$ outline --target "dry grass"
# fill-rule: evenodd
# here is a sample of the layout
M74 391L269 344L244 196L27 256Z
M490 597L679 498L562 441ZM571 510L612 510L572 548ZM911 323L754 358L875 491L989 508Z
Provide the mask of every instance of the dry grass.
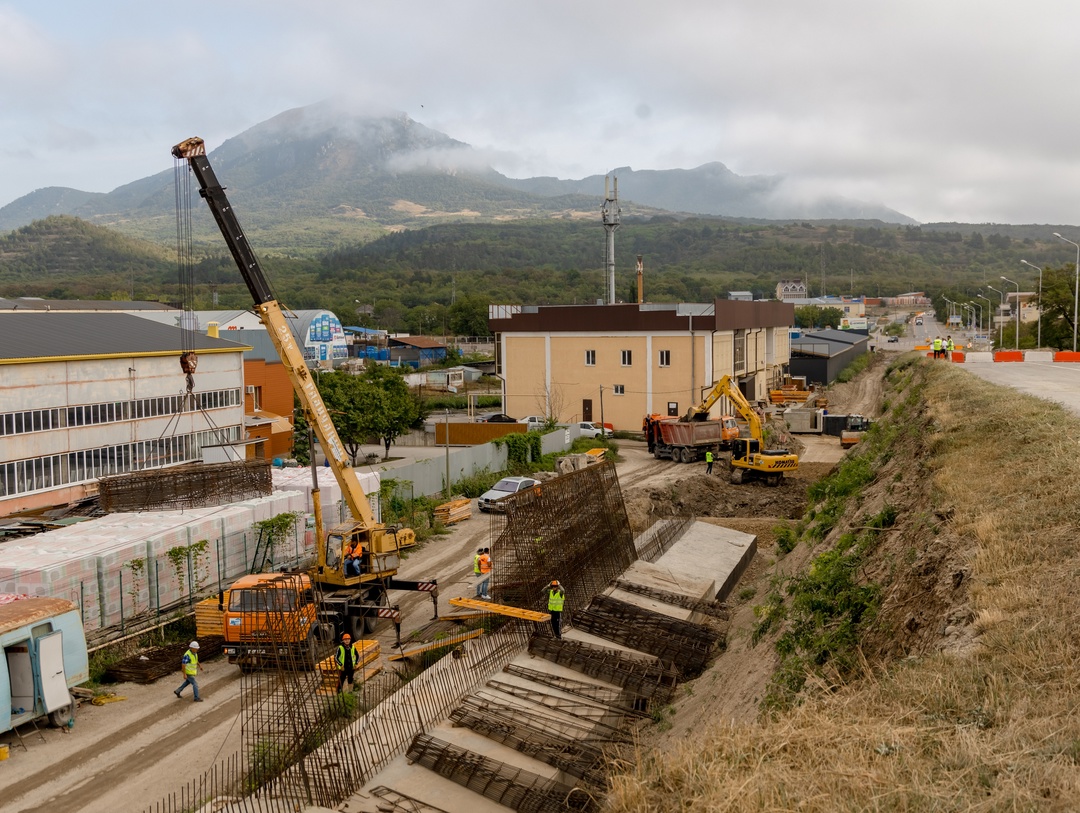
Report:
M987 384L945 364L919 364L912 383L923 383L929 430L922 459L904 469L904 477L930 478L936 522L926 522L924 533L947 539L968 564L967 599L970 606L965 648L944 637L924 651L868 668L865 677L841 688L810 684L800 705L752 723L705 728L666 751L644 751L614 776L606 810L617 811L1029 811L1080 810L1080 480L1080 421L1054 405Z

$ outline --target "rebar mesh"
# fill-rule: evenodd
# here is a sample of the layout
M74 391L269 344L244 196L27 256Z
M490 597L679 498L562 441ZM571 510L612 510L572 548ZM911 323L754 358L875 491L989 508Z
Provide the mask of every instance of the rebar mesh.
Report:
M704 669L713 650L722 638L721 633L711 627L677 619L608 596L598 595L586 610L576 613L574 619L576 628L633 649L653 655L663 662L672 663L684 677L695 677Z
M728 605L724 602L704 599L698 600L685 595L620 579L616 583L616 587L627 592L645 596L670 605L677 606L718 619L725 620L729 619L730 613Z
M635 545L638 558L644 561L652 563L656 561L681 538L696 520L693 516L682 516L674 518L659 519L635 539Z
M269 460L246 460L235 462L212 464L198 464L101 478L98 482L101 505L106 513L129 512L163 509L181 509L219 505L272 494L271 466Z
M572 616L574 608L583 608L637 558L629 522L613 462L604 462L545 482L539 487L512 495L500 503L505 509L505 520L496 517L492 522L493 594L495 602L528 609L547 610L546 588L552 579L559 579L566 593L565 613Z
M453 745L429 735L417 735L407 753L409 760L428 768L434 772L488 798L524 813L552 813L569 810L594 810L595 805L591 797L581 790L521 769L517 769L495 760Z
M592 677L596 677L623 688L641 698L666 702L671 698L678 681L678 672L668 665L651 658L647 660L632 654L565 639L560 640L535 635L529 642L529 652Z

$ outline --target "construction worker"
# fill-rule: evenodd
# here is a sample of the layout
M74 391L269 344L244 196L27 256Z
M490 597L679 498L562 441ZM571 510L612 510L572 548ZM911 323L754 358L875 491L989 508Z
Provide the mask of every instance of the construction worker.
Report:
M343 565L344 572L346 576L357 576L361 575L361 558L363 554L363 549L361 545L358 545L354 548L347 545L345 549L345 553Z
M492 567L492 562L489 548L484 548L478 559L478 565L480 570L478 588L479 597L483 600L490 602L491 598L489 591Z
M478 599L482 598L483 592L481 586L481 582L480 557L483 555L485 548L478 548L473 560L473 568L475 588L475 597Z
M944 350L945 354L945 358L950 361L952 360L952 354L955 348L955 345L951 335L947 336Z
M200 694L196 676L201 667L199 663L198 654L200 647L198 641L191 641L187 650L182 657L181 669L185 681L173 692L178 699L183 691L189 683L193 688L194 702L203 702Z
M548 611L550 615L550 621L552 630L555 638L561 640L561 614L563 609L565 598L565 591L558 580L553 580L546 589L548 600Z
M339 677L337 691L338 695L342 693L344 685L347 679L351 689L354 685L354 675L357 658L357 654L351 641L350 633L344 633L341 637L342 644L337 649L335 658L339 671Z
M932 343L933 355L934 359L938 359L941 355L942 351L943 342L940 336L936 336Z
M706 475L711 475L713 470L714 456L712 450L707 450L705 457L707 465L706 470Z

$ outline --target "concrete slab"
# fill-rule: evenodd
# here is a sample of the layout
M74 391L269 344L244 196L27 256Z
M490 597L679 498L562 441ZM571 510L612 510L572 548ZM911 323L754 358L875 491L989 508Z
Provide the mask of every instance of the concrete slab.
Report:
M635 561L622 577L626 580L646 586L687 595L696 599L725 600L756 553L756 536L709 523L695 522L684 536L654 563Z
M644 586L690 596L696 600L712 600L718 588L715 580L699 574L689 574L675 571L655 563L636 561L626 570L621 578L627 581Z
M693 611L686 608L665 603L641 594L634 593L618 588L613 587L606 590L604 594L611 597L651 612L678 620L687 621L692 620Z
M469 789L418 765L410 765L403 754L393 760L359 791L351 796L342 808L357 813L378 813L379 798L372 795L370 791L373 787L386 786L427 804L446 811L469 811L473 813L504 813L513 809L495 802Z

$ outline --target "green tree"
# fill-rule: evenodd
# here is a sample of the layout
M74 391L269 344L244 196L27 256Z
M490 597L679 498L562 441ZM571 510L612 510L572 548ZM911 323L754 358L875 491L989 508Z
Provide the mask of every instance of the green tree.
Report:
M377 409L378 398L371 385L360 377L344 371L318 374L318 386L320 394L345 449L351 457L352 466L356 466L361 445L377 433L378 424L371 412L373 407Z
M1043 271L1042 294L1037 300L1042 312L1042 343L1044 347L1055 347L1059 349L1072 349L1072 344L1075 303L1075 263L1069 263L1059 268L1047 267Z
M839 328L844 315L841 309L833 307L824 308L814 305L795 308L795 326L806 329L832 327Z
M488 300L480 296L468 296L459 298L449 309L450 327L451 332L460 336L486 336L490 335L487 322L488 314Z
M371 434L377 435L383 442L385 450L384 460L389 457L391 444L419 420L420 413L418 405L403 377L393 369L382 365L370 367L360 376L365 386L365 403Z

